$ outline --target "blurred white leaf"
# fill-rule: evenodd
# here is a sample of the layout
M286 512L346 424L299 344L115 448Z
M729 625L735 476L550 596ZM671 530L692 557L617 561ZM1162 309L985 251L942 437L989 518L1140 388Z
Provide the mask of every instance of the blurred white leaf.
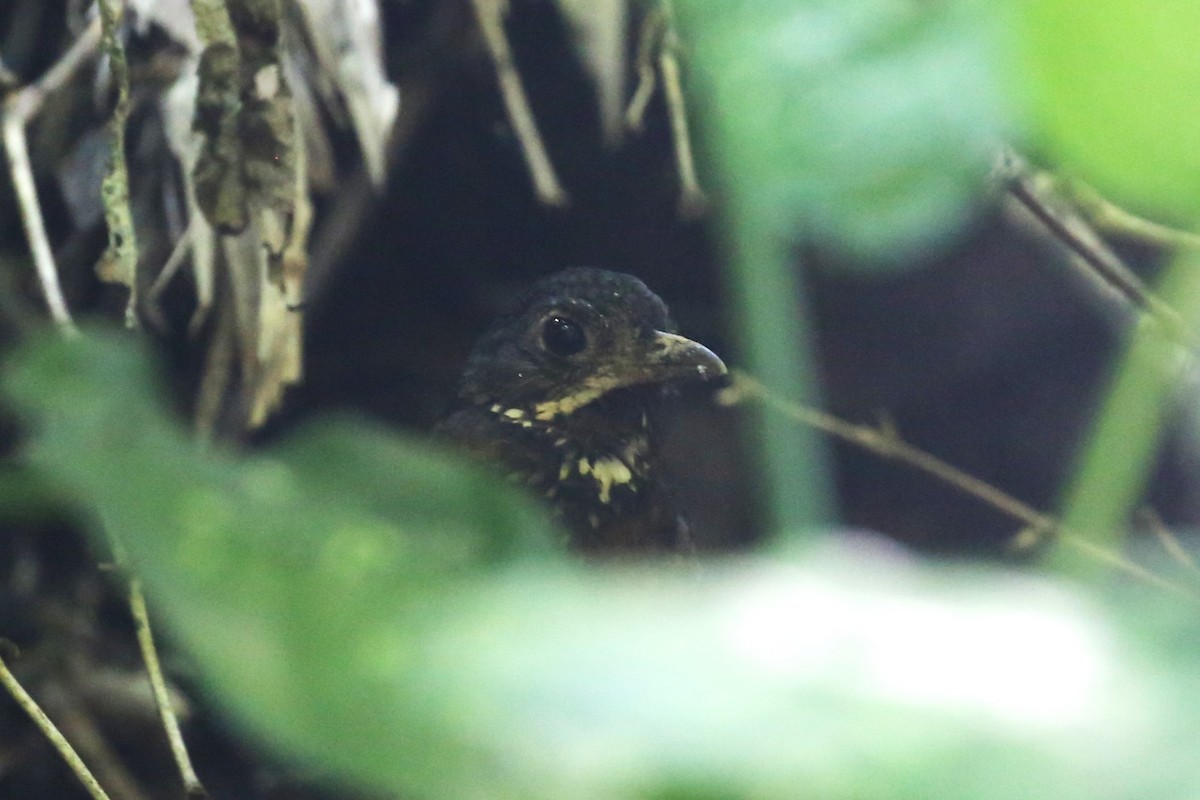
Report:
M388 140L399 109L399 91L385 76L383 63L379 11L376 0L300 0L309 36L326 77L331 80L346 102L372 183L380 186L386 178Z
M202 47L196 30L194 17L189 0L127 0L128 6L133 11L136 30L140 33L145 33L151 24L156 25L161 28L178 43L186 47L189 52L198 53Z
M335 162L332 143L320 117L315 87L311 83L317 69L312 54L302 47L289 45L296 36L289 36L283 63L285 78L292 92L293 104L299 130L302 134L310 186L317 191L329 191L335 187Z
M606 141L613 143L618 140L623 129L622 122L627 66L625 43L628 18L627 0L558 0L560 11L569 23L580 59L595 83L601 122Z
M191 255L190 263L197 294L197 307L192 318L191 327L194 331L202 324L214 301L216 274L216 233L202 212L197 201L193 171L203 144L201 135L192 127L198 86L197 59L192 57L174 84L161 96L160 107L168 146L179 164L184 186L188 220L187 237Z
M421 645L423 675L424 702L471 721L482 763L507 765L502 780L526 781L511 796L620 797L673 796L665 788L694 781L727 790L703 796L773 798L847 796L896 798L1033 796L1040 786L1048 797L1127 797L1140 778L1122 775L1113 758L1147 753L1170 715L1171 703L1149 676L1138 673L1100 609L1077 595L1034 578L971 571L938 573L915 565L846 553L793 564L752 561L713 568L701 579L662 568L618 575L524 575L458 595L431 629L439 632ZM1040 769L1022 776L1013 771L1021 763L1040 763ZM961 768L965 753L990 767ZM409 658L411 650L397 649L395 666Z

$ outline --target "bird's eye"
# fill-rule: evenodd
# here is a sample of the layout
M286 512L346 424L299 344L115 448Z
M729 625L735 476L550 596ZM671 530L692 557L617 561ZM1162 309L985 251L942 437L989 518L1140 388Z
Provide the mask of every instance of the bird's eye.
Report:
M542 333L542 342L547 351L557 356L564 357L574 355L584 350L587 345L587 338L585 332L579 324L569 318L559 315L554 315L547 318L543 324Z

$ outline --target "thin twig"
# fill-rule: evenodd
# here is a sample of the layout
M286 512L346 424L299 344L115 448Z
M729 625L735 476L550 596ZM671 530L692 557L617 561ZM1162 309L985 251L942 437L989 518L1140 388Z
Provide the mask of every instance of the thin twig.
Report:
M97 781L114 800L149 800L147 794L116 751L83 699L57 681L49 681L41 689L42 705L48 715L54 719L60 730L83 760L88 763Z
M124 573L127 581L127 597L140 651L150 683L154 699L186 792L186 797L196 800L209 796L197 777L184 743L178 719L173 707L153 636L143 590L140 579L128 570L128 560L122 543L113 533L106 532L113 559L110 566Z
M144 313L153 325L160 330L165 330L166 325L161 306L161 296L191 253L194 218L180 235L166 261L147 292L144 304Z
M487 48L494 64L507 114L519 142L539 200L547 205L562 206L568 202L568 195L561 185L545 148L520 78L503 25L503 18L507 5L505 0L471 0Z
M670 0L662 0L665 18L661 52L659 56L668 115L671 125L675 157L681 185L679 208L681 216L688 218L701 216L708 207L708 199L698 180L687 116L685 98L681 81L681 73L677 55L680 45L671 14Z
M1167 553L1178 563L1190 570L1200 572L1200 566L1192 555L1186 551L1177 538L1169 529L1158 514L1153 509L1145 508L1138 515L1143 524L1153 532Z
M3 140L8 159L10 173L39 282L52 319L64 333L73 334L77 332L62 291L57 268L42 214L29 155L25 128L41 109L47 96L61 87L96 53L100 42L101 26L99 19L95 17L63 56L37 81L9 94L3 103Z
M642 23L636 58L637 85L624 116L625 125L630 131L639 132L643 129L645 114L656 87L656 77L655 58L661 45L661 41L664 24L664 15L660 9L652 8L647 13Z
M1112 203L1090 186L1074 181L1058 180L1055 186L1068 196L1096 227L1111 233L1129 236L1159 247L1170 248L1186 247L1195 249L1200 247L1200 234L1173 228L1138 216Z
M196 774L183 739L177 715L172 705L169 691L161 667L153 636L140 579L130 574L128 582L128 593L131 613L135 623L137 640L150 682L157 708L188 798L195 800L207 798L208 794Z
M1147 583L1199 602L1200 593L1164 578L1112 551L1098 547L1079 534L1064 528L1060 521L1015 498L996 487L903 440L893 426L886 423L878 427L854 424L826 412L799 404L778 396L759 382L744 373L732 371L733 385L722 393L721 402L729 406L752 398L760 401L771 410L885 458L908 465L975 498L1043 535L1057 535L1063 543L1095 559Z
M1061 202L1062 198L1056 194L1056 179L1046 173L1034 171L1022 157L1013 151L1005 150L1001 154L998 172L1008 192L1038 220L1059 241L1078 257L1078 262L1088 269L1088 275L1113 291L1134 309L1156 320L1160 327L1175 340L1194 350L1200 348L1200 340L1188 327L1179 313L1159 298L1105 245L1081 216L1057 207L1047 195L1052 193Z
M24 689L8 667L2 654L0 654L0 681L17 703L31 718L95 800L111 800L95 777L70 744L36 702Z

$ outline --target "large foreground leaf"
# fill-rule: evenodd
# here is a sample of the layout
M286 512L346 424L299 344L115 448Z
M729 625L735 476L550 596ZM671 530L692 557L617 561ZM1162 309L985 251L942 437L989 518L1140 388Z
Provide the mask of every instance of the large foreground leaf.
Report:
M956 798L1053 797L1068 800L1195 797L1200 785L1192 749L1200 730L1195 670L1200 663L1195 608L1131 595L1129 611L1113 615L1075 592L1029 577L921 566L871 540L853 539L848 546L794 563L756 559L705 564L586 567L543 554L540 521L491 480L424 448L371 429L334 427L301 435L271 456L240 460L195 451L151 402L138 354L111 341L46 344L24 355L6 385L37 425L31 460L82 501L128 546L158 608L198 663L214 696L261 735L314 770L332 770L416 798Z
M699 88L709 96L701 111L729 192L749 197L736 211L768 220L777 235L812 238L823 245L841 248L871 264L899 264L952 235L969 216L983 185L998 137L1007 127L997 55L1002 29L993 8L972 0L954 0L932 4L884 0L758 0L684 0L678 4Z
M1191 226L1200 218L1200 114L1200 4L1190 0L1018 0L1014 5L1018 12L1020 48L1015 90L1028 97L1038 131L1064 161L1118 201L1169 215Z

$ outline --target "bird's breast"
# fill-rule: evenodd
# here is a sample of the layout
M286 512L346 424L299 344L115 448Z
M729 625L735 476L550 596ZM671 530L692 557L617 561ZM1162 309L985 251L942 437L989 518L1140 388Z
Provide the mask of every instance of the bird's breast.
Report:
M469 446L480 458L499 465L510 479L545 499L564 526L572 532L572 544L582 550L674 550L686 533L670 499L659 483L650 428L646 415L641 412L614 419L612 415L585 415L577 412L566 419L572 424L541 420L526 410L508 405L486 404L459 413L448 419L442 430Z
M647 501L647 487L653 479L650 443L643 432L620 441L590 442L553 428L522 428L518 427L526 441L525 452L510 461L510 476L546 497L567 525L576 529L601 529L620 518L638 513Z

